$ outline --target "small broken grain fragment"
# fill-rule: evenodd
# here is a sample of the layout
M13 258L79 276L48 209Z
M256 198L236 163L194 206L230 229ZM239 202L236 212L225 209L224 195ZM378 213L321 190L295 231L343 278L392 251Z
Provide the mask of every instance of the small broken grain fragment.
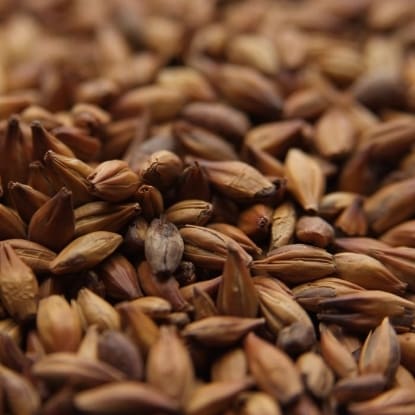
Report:
M325 248L333 241L334 237L334 230L332 226L327 222L323 219L317 216L303 216L297 221L296 228L296 236L299 241L303 243L308 244L314 245L321 248Z

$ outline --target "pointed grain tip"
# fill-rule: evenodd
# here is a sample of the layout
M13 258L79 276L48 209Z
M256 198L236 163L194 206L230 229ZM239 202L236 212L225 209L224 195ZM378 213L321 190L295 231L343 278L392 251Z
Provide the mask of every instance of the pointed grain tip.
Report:
M44 158L44 162L48 162L52 160L53 159L55 154L52 150L47 150L49 151L46 151L43 160Z
M14 189L14 188L18 187L18 183L17 182L9 181L7 185L7 188L10 190Z
M19 120L18 116L15 114L8 119L8 121L7 126L9 130L13 130L18 128L20 123Z
M33 129L42 129L42 125L40 121L39 120L35 120L31 122L30 127Z

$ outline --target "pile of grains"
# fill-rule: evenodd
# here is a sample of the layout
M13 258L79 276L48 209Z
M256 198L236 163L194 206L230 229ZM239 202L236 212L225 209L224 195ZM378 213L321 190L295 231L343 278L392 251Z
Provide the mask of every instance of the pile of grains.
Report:
M0 414L12 415L152 414L161 415L415 415L415 66L415 2L411 0L241 0L0 0Z

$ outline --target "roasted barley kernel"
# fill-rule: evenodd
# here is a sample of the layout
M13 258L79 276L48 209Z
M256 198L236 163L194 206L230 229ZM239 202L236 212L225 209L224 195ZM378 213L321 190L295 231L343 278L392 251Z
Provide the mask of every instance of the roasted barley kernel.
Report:
M415 8L412 0L303 0L299 1L131 0L83 1L75 0L0 0L0 412L12 415L136 414L195 415L386 415L415 413L415 57Z

